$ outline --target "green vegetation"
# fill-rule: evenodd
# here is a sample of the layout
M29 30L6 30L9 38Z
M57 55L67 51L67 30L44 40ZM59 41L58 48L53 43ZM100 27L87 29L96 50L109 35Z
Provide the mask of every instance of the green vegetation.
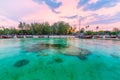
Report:
M87 32L84 34L88 35L92 35L96 33L92 31L86 31Z
M89 31L90 26L88 25L89 26L85 26L85 28L82 28L78 31L76 31L76 28L74 28L67 23L63 22L64 21L60 21L58 22L57 22L51 25L47 22L41 23L32 23L28 24L24 22L20 22L17 28L9 28L1 27L0 30L0 36L1 34L4 35L16 35L14 34L21 35L63 35L76 34L85 33L85 35L105 35L103 34L112 35L116 35L120 33L120 30L117 28L113 28L113 30L111 31L99 31L99 26L96 26L94 30L96 31L90 30Z
M20 31L14 28L4 28L4 26L2 30L0 30L0 34L5 34L3 35L11 34L9 35L14 34L18 34L19 32Z
M99 27L97 25L96 30L96 31L91 30L87 30L88 27L89 29L89 26L84 27L86 28L86 31L85 30L83 27L79 32L76 33L85 33L85 35L106 35L104 34L111 35L118 35L120 33L120 29L116 28L112 28L114 29L111 31L104 31L102 30L98 31Z
M42 23L35 23L27 24L24 22L20 22L18 26L18 29L12 28L4 28L4 27L0 30L0 34L7 35L8 34L12 35L10 34L14 34L27 35L25 34L30 35L53 35L51 34L58 35L64 35L73 34L75 32L75 28L71 27L69 24L62 21L58 22L57 22L52 25L51 26L48 22Z

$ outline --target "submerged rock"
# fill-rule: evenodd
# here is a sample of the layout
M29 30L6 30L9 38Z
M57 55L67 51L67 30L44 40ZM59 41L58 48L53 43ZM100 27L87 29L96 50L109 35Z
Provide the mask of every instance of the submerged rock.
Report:
M29 60L24 59L22 60L17 61L14 65L14 67L22 67L28 64L29 62Z
M74 47L73 47L60 51L64 54L70 56L75 56L82 60L86 60L88 55L92 53L91 52L85 49Z
M54 44L44 43L40 43L38 44L37 44L30 46L26 48L27 51L32 52L39 51L47 49L59 49L68 48L70 46L66 44Z
M47 49L47 48L39 44L34 44L36 45L29 46L25 48L27 52L36 52Z
M80 58L82 60L86 60L88 55L92 53L91 52L85 49L81 49L81 51L78 56L78 58Z
M76 56L81 60L86 60L87 59L86 56L80 55L81 56Z
M115 58L120 58L120 56L115 54L111 54L112 57Z
M40 44L40 45L45 47L48 48L65 48L70 47L66 44Z
M41 51L47 49L54 49L58 52L57 53L66 55L71 56L76 56L80 59L82 60L86 60L87 58L87 54L88 56L91 52L85 49L79 48L71 45L65 44L56 44L42 43L38 43L40 44L36 44L31 47L29 47L25 50L32 52L37 51ZM42 55L46 56L48 55L47 53L47 55L43 53L39 54L39 56L44 56Z
M55 58L55 62L60 63L62 63L64 61L60 58Z

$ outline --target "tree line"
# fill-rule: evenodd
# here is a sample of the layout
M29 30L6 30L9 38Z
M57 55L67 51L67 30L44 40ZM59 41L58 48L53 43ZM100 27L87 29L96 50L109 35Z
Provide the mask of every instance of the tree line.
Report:
M90 26L89 25L84 28L81 28L79 32L77 32L77 33L81 32L79 33L85 33L87 35L106 35L104 34L111 35L116 35L120 34L120 29L116 28L112 28L114 29L112 31L104 30L105 31L101 30L97 30L99 29L99 26L96 26L95 30L96 29L95 31L91 30L87 30Z
M76 34L85 33L87 35L98 35L96 34L102 35L106 34L111 35L116 35L120 33L120 29L116 28L112 28L114 29L111 31L105 31L99 30L98 32L99 26L96 26L96 30L95 31L91 30L89 30L87 29L91 26L87 25L89 26L85 26L85 28L82 28L78 31L77 32L75 26L74 28L67 23L62 21L58 21L60 22L57 22L51 25L47 22L41 23L39 23L35 22L37 23L32 23L28 24L24 22L19 22L19 24L16 30L16 28L9 28L1 27L0 32L0 36L1 34L4 35L16 35L14 34L21 35L65 35Z
M14 34L21 35L66 35L73 34L75 32L75 28L71 27L69 24L62 21L58 21L60 22L57 22L51 25L47 22L41 23L33 23L27 24L24 22L20 22L18 26L18 29L12 28L7 28L3 27L0 31L0 34L4 34L5 35L10 34L10 35Z

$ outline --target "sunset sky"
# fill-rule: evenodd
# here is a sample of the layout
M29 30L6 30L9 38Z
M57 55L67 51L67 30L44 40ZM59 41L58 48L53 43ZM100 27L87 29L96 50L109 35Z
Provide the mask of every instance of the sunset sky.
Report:
M43 22L47 21L51 24L58 21L64 21L70 23L70 25L78 27L79 19L81 22L81 27L86 27L84 26L90 25L90 28L88 29L95 29L96 26L99 26L99 29L108 30L110 30L115 27L120 28L120 0L0 0L0 26L6 26L6 27L10 26L14 26L16 27L20 21L23 21L27 23L34 22Z

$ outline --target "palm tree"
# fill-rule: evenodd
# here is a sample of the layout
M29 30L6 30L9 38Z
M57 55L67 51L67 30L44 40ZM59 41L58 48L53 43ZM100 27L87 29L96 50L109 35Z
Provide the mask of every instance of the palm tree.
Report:
M113 28L113 30L111 31L115 32L119 32L120 30L117 28Z
M96 28L96 32L98 35L97 31L98 33L99 26L97 26Z
M20 22L18 26L21 30L22 31L22 35L23 35L23 31L25 23Z
M86 32L88 27L89 28L89 25L84 28L86 28Z
M85 29L83 28L81 28L80 33L84 33L85 31Z
M99 26L97 26L96 29L97 31L99 28Z

